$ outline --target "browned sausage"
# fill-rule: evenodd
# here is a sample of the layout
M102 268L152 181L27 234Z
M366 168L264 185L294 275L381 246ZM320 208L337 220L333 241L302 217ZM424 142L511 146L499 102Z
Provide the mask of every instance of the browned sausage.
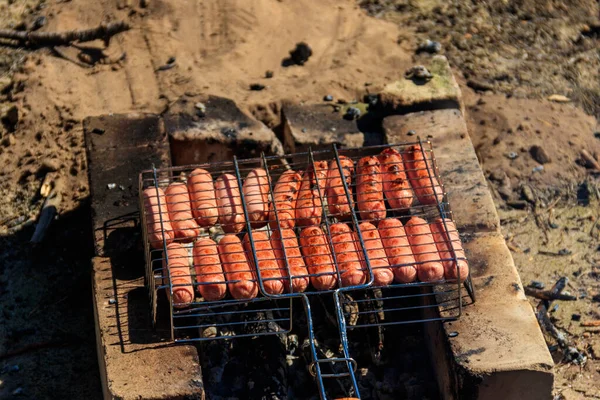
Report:
M346 287L360 285L365 283L365 272L362 267L356 248L352 232L348 225L344 223L337 223L330 226L331 239L335 254L338 267L340 271L342 285Z
M336 160L330 161L328 171L326 187L327 200L329 213L333 216L342 219L350 217L353 206L351 180L354 173L354 164L352 160L344 156L339 157L345 182L348 188L348 193L350 196L350 202L349 204L344 186Z
M302 229L300 236L300 240L301 250L305 260L306 264L311 275L319 275L311 277L311 284L318 290L329 290L335 287L337 283L337 277L335 268L326 237L322 230L319 226L313 226Z
M176 182L170 184L165 191L167 206L171 222L175 232L175 237L179 239L183 242L191 242L199 235L199 228L192 214L189 195L187 187L184 183Z
M271 245L269 237L265 231L256 231L252 230L252 236L258 264L258 270L266 293L274 295L283 293L284 286L282 277L284 276L277 261ZM247 232L243 240L244 247L250 263L256 268L252 254L252 249Z
M163 231L166 244L170 244L174 238L174 232L170 222L166 202L165 192L160 188L152 187L145 188L143 192L147 234L150 246L155 249L162 249L163 245ZM162 219L162 228L161 225L161 217Z
M457 279L459 269L460 273L460 280L463 281L468 278L469 268L460 238L454 222L449 219L445 219L448 232L445 229L441 218L437 218L430 226L438 250L444 267L446 279L451 280ZM451 249L453 249L458 260L458 269L455 264Z
M275 255L282 271L284 271L284 277L288 276L283 253L284 250L288 263L290 275L292 278L292 288L295 293L304 292L309 284L308 270L302 257L299 244L295 234L293 230L283 228L280 230L277 229L272 231L271 242ZM290 291L290 284L289 279L284 279L284 283L286 291Z
M378 230L374 225L368 222L362 222L359 226L373 273L374 277L374 285L381 286L389 285L394 280L394 275L385 252ZM355 241L358 253L365 272L368 270L364 259L364 255L356 233L355 234Z
M194 301L194 292L190 270L189 261L189 254L186 248L179 243L172 243L167 246L168 264L166 262L166 258L163 258L163 265L164 275L167 276L167 266L170 277L173 293L173 307L178 308L184 308Z
M278 218L281 228L294 228L295 224L295 209L298 193L302 179L301 174L292 170L286 170L279 178L273 191L274 205L270 204L269 223L272 230L277 229L277 220ZM275 207L277 211L277 218L275 215Z
M390 148L386 148L378 157L381 163L383 175L383 190L386 198L390 206L395 209L409 208L412 204L413 200L412 190L404 169L403 160L401 155L397 150Z
M193 170L188 178L187 184L191 202L191 208L195 219L199 226L208 228L213 226L217 223L218 217L218 212L213 181L209 172L203 169L197 168Z
M413 217L407 222L405 227L411 249L417 263L417 271L418 279L423 282L431 282L443 280L444 276L444 271L437 248L428 223L424 219L417 217Z
M256 274L250 266L246 254L238 237L232 234L227 234L219 241L218 248L219 256L228 281L238 281L228 283L228 289L234 299L248 299L255 298L258 293L258 285L256 279Z
M404 159L406 170L410 183L413 188L418 199L421 204L435 204L437 199L440 203L443 199L443 191L438 181L433 172L434 168L431 155L427 156L427 151L424 151L420 145L413 145L407 151ZM429 172L431 170L431 177ZM425 152L425 158L423 154Z
M383 194L381 167L379 160L373 156L360 158L357 167L357 203L361 218L364 220L379 220L386 218L386 211Z
M212 240L208 238L201 238L194 243L193 252L193 257L196 274L196 280L198 284L198 290L205 300L210 301L214 301L222 299L226 296L227 291L222 266L219 257L216 243Z
M246 222L242 205L239 186L236 177L230 174L223 174L216 180L215 185L216 198L218 207L219 218L219 222L222 226L223 230L228 233L236 233L243 230Z
M318 161L314 163L314 170L312 165L309 165L308 169L304 172L299 193L296 203L296 221L297 225L302 226L317 225L321 223L322 209L322 203L321 196L325 195L324 191L327 175L327 163L324 161Z
M243 192L249 219L251 223L252 228L259 228L265 225L269 210L269 186L266 171L260 167L249 172L243 184Z
M415 260L410 247L403 225L398 219L391 218L380 221L378 228L379 233L390 264L394 273L395 282L406 283L414 282L417 277L417 271L415 265Z

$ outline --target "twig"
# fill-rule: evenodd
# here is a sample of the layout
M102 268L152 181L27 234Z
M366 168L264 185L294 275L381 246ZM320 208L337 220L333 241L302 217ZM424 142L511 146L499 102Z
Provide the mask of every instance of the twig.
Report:
M43 46L67 45L73 42L87 42L99 39L104 40L107 44L112 36L130 29L129 23L122 21L102 24L95 28L83 30L76 30L61 32L35 32L8 30L0 30L0 39L5 39L18 41L25 45L30 47Z
M584 149L580 152L582 158L586 163L588 168L594 169L598 171L600 171L600 165L588 151Z
M542 290L529 287L525 287L525 294L532 297L543 300L550 300L548 301L557 300L573 301L577 300L577 296L568 295L560 293L555 293L551 290Z
M600 320L595 320L593 321L589 321L583 322L582 321L581 326L586 327L600 327Z
M49 227L57 212L58 207L62 199L58 186L54 191L54 194L47 198L44 203L42 207L36 228L29 243L38 244L42 242Z
M563 351L566 359L580 365L584 364L587 360L586 356L574 346L570 342L566 334L558 329L551 321L548 315L548 310L553 300L541 300L536 307L536 317L540 325L546 332L557 340L558 344ZM565 288L568 282L567 277L561 277L549 292L554 296L558 296Z

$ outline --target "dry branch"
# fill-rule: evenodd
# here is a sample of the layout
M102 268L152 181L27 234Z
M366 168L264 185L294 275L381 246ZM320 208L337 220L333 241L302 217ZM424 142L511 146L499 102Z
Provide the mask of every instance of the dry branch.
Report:
M130 29L130 25L123 21L99 25L95 28L83 30L76 30L61 32L35 32L8 30L0 30L0 39L14 40L20 42L25 45L33 47L38 46L48 46L67 45L76 42L86 42L101 39L108 43L112 36Z
M529 296L537 298L543 300L550 300L548 301L557 300L573 301L577 300L577 296L568 295L560 293L556 293L551 290L542 290L529 287L525 287L525 294Z

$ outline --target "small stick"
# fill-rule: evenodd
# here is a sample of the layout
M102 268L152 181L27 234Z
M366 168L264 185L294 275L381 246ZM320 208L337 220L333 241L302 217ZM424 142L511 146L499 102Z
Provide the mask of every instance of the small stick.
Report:
M600 171L600 165L594 158L586 149L580 151L581 156L586 163L588 167L594 169L598 171Z
M99 39L103 39L107 44L112 36L130 29L129 23L122 21L102 24L95 28L83 30L76 30L61 32L35 32L8 30L4 29L0 30L0 39L16 40L29 47L67 45L73 42L87 42Z
M582 321L581 326L586 327L600 327L600 320L592 320L594 321L589 321L583 322Z
M32 237L30 241L31 244L38 244L42 242L49 227L57 212L58 207L62 199L60 191L55 188L54 194L47 198L44 203L42 207L36 228Z
M560 293L556 293L551 290L542 290L529 287L525 287L525 294L529 296L548 301L557 300L573 301L577 300L577 296L568 295Z

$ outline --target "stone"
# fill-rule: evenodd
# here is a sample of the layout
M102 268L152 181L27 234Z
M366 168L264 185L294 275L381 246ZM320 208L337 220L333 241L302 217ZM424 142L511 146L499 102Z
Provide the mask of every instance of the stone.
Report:
M541 164L545 164L551 162L550 156L547 153L544 148L538 145L533 145L530 149L530 153L531 155L534 160Z
M380 104L385 108L394 111L408 110L415 111L428 109L453 108L462 109L461 98L461 91L453 75L448 62L445 56L437 55L432 58L430 64L425 66L434 77L425 83L421 81L415 81L403 78L387 85L379 95Z
M19 111L16 105L12 104L14 105L9 105L4 107L0 112L0 120L10 131L14 131L19 120Z
M6 93L12 89L13 83L11 78L7 76L1 76L0 79L0 94Z
M286 103L282 107L284 131L283 136L285 153L292 153L306 152L310 147L314 150L325 149L331 149L332 143L344 147L360 147L364 145L365 139L364 133L359 130L356 121L343 119L350 108L356 109L363 115L366 111L366 105L357 103L350 106L343 106L339 112L334 112L332 106L327 104L305 105Z
M268 155L276 155L283 154L283 148L279 140L274 133L263 124L242 112L232 100L215 96L184 96L177 100L164 115L164 126L169 138L173 165L186 165L211 162L231 161L234 155L240 158L248 158L259 157L262 152ZM200 102L206 107L204 111L197 109L194 105Z
M444 187L458 227L461 232L492 231L497 231L500 225L498 216L485 178L481 169L474 149L469 137L465 121L460 111L455 109L426 111L386 117L383 121L384 139L386 143L415 142L414 136L409 136L411 131L415 131L418 136L423 140L429 137L432 145L433 151Z
M115 258L95 257L92 262L92 279L97 348L104 399L139 400L204 399L201 369L196 348L191 345L183 345L165 344L152 327L148 298L144 283L144 271L139 265L135 268L125 267Z

